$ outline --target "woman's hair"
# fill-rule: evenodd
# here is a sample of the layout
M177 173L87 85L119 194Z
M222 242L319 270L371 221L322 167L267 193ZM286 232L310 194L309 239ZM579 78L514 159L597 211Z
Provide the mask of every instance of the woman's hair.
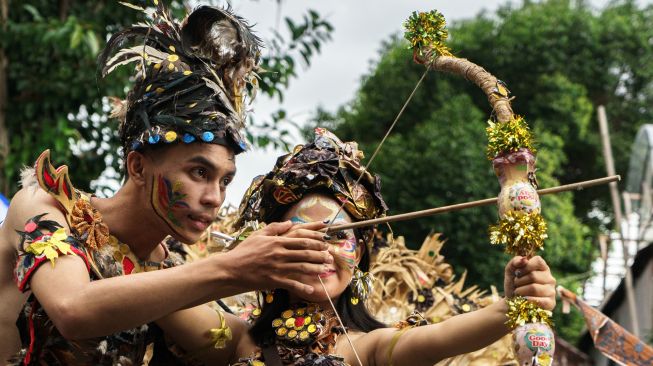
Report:
M288 309L290 305L288 291L281 289L276 289L274 292L274 301L271 303L263 303L261 314L256 320L249 331L250 335L258 346L266 346L274 344L275 334L272 324L273 319L280 317L281 312ZM359 301L355 306L351 301L353 294L350 286L347 286L335 304L336 310L342 321L345 327L362 332L369 332L381 328L385 328L386 325L377 320L370 314L363 301ZM362 255L358 267L361 271L366 272L369 270L370 262L370 255L366 245L363 245ZM355 230L356 237L359 238L360 231Z

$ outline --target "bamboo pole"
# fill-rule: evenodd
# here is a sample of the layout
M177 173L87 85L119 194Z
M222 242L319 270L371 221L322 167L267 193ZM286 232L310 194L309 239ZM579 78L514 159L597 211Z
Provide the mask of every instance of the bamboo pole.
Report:
M619 236L622 245L625 276L625 290L628 308L630 315L632 333L639 338L638 318L635 305L633 284L632 275L629 264L629 257L628 246L624 239L622 224L622 211L617 184L615 183L610 183L610 192L613 208L615 220L615 229ZM600 105L597 111L604 158L608 175L614 175L615 171L614 164L609 135L607 118L604 106Z
M328 232L357 228L392 222L401 221L430 216L442 213L456 211L468 208L497 204L497 198L489 198L481 200L428 209L368 220L338 225L333 225L328 228ZM620 176L614 175L607 177L543 189L537 191L539 195L553 194L567 191L578 190L594 186L615 182L620 180Z

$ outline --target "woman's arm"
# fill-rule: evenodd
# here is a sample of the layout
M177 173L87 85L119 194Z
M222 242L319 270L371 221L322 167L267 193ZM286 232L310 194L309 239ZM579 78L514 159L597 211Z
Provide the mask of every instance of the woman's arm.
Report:
M509 328L505 325L507 308L506 300L502 300L487 307L470 313L455 316L440 323L408 329L401 334L399 330L385 329L372 332L368 335L376 338L374 360L377 365L421 365L430 366L443 359L477 350L491 344L509 332ZM541 257L535 257L528 260L517 256L506 265L504 285L506 296L520 295L538 303L543 308L551 311L555 306L555 280L551 275L549 268ZM391 360L387 359L391 352Z
M248 333L249 325L241 319L231 314L216 310L207 305L201 305L196 307L175 312L155 322L174 343L182 349L187 357L198 360L207 365L227 365L236 361L240 355L252 354L256 348Z

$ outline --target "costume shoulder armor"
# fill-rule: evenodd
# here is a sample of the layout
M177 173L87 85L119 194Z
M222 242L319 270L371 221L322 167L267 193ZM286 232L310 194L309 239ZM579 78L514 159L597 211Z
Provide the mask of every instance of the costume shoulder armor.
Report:
M72 186L68 172L68 167L65 165L56 168L51 164L50 155L50 150L45 150L36 161L35 166L35 173L39 186L53 197L57 201L65 215L69 225L71 224L70 219L75 202L80 198L79 192Z

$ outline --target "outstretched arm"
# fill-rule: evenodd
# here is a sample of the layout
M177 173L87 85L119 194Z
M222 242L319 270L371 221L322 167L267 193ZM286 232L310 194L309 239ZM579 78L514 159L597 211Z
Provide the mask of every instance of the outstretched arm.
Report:
M508 333L510 329L505 325L507 308L506 300L502 300L487 307L473 312L456 316L437 324L408 329L401 335L398 330L384 329L370 333L377 338L374 356L377 365L391 364L388 356L391 348L391 363L395 365L431 365L445 358L474 351L489 345ZM543 308L551 311L555 306L555 280L551 275L549 268L541 257L535 257L528 260L522 257L515 257L506 265L504 285L506 296L520 295L538 303Z
M159 319L172 312L192 305L258 288L271 287L289 288L297 291L312 292L312 287L283 277L283 273L302 271L307 273L316 274L323 271L324 263L333 259L325 252L327 245L318 239L324 234L304 228L301 234L292 229L292 223L277 223L269 226L249 238L229 253L213 256L198 262L158 271L116 277L90 282L86 263L81 255L58 255L53 266L48 261L29 272L29 286L58 329L66 338L77 339L106 335ZM14 222L23 222L10 229L22 231L29 218L45 213L44 219L65 225L65 219L44 192L36 191L40 198L15 202L12 206ZM24 248L32 243L23 243Z

